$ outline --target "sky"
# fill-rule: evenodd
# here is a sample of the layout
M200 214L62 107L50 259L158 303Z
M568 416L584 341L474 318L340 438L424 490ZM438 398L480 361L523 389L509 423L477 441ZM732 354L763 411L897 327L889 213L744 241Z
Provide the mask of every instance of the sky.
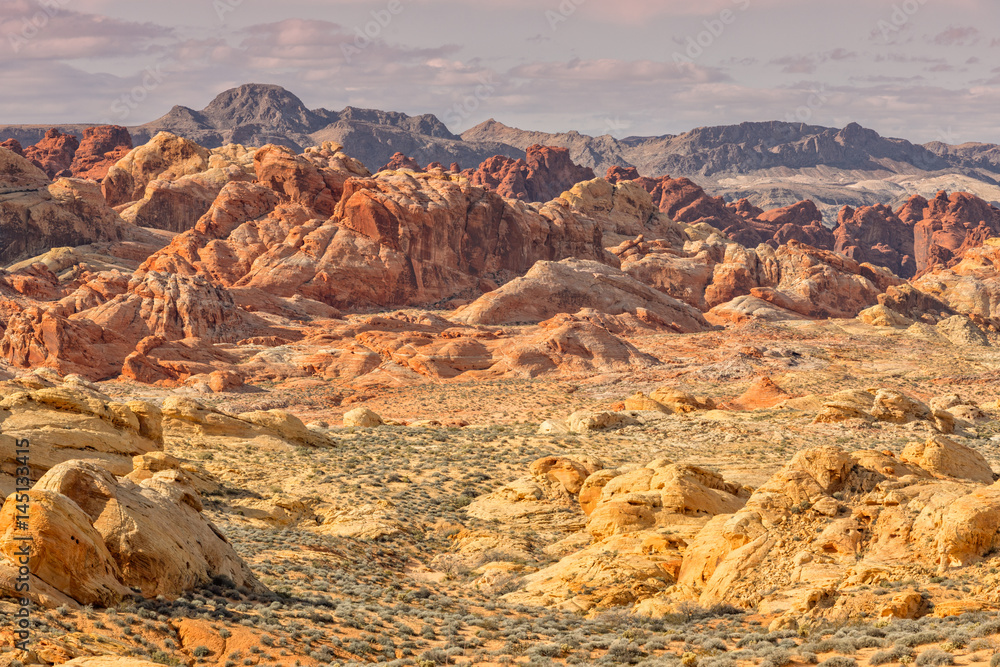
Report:
M102 122L135 125L157 119L177 104L201 110L221 91L245 83L277 83L299 96L308 107L340 110L347 105L438 116L456 133L490 118L523 129L616 136L677 134L697 127L783 119L838 128L855 121L882 134L920 142L1000 142L1000 3L995 0L615 0L0 0L0 124Z

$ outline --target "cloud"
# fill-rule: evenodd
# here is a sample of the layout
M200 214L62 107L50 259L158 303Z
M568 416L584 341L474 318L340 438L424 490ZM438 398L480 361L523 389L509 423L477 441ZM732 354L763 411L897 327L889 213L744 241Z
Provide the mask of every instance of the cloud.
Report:
M958 27L954 26L950 26L941 32L933 36L930 41L935 45L944 46L970 46L976 44L979 40L981 35L979 30L971 26Z
M701 83L728 80L727 76L720 69L701 66L691 63L660 62L648 60L629 61L612 59L586 60L575 59L565 62L540 62L516 67L508 72L510 77L540 81L557 81L558 85L582 83L649 83L647 84L684 82L691 83Z
M770 64L781 66L781 72L785 73L804 74L810 74L816 71L818 64L818 59L813 56L784 56L784 57L773 59Z
M157 40L167 40L175 36L175 29L147 22L139 23L116 19L97 14L83 13L61 6L68 3L51 2L41 5L25 0L5 0L0 16L0 52L7 58L38 59L71 59L130 56L158 51Z
M844 61L855 60L859 56L856 52L841 48L837 48L826 52L791 56L785 56L773 59L768 63L774 65L781 65L781 73L796 74L810 74L815 72L821 63L833 61Z
M97 120L117 101L139 89L127 123L151 121L177 103L201 109L221 90L254 80L283 85L313 107L363 106L442 116L456 131L491 116L531 129L650 134L685 131L693 127L807 115L812 124L845 124L851 120L906 137L930 135L944 122L977 139L998 140L993 111L983 100L997 102L998 72L984 73L992 64L990 46L1000 46L1000 38L990 40L984 26L994 25L1000 5L982 0L936 0L908 18L891 43L865 40L879 18L887 18L892 9L863 0L821 7L799 0L624 0L614 3L591 0L400 0L403 12L384 25L371 22L390 0L285 0L281 3L230 2L237 8L220 22L209 0L173 0L169 3L130 3L123 0L51 0L66 7L0 68L0 112L9 123ZM716 36L709 55L692 63L674 62L672 34L698 34L726 8L740 16L738 29ZM37 6L28 0L0 0L0 30L18 31ZM158 67L164 78L155 88L142 86L145 66ZM544 14L552 10L568 19L552 31ZM808 31L819 20L827 30ZM964 25L948 25L959 15Z

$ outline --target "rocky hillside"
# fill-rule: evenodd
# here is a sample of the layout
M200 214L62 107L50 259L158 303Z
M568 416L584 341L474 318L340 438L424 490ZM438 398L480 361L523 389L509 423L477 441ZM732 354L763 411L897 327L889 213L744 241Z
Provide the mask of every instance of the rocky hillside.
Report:
M939 190L965 190L991 202L1000 202L1000 149L988 143L953 146L934 141L923 147L902 139L887 138L853 123L841 129L778 121L698 128L680 135L616 138L609 135L594 137L575 132L551 133L521 130L490 119L456 136L434 115L409 116L402 113L348 107L339 112L307 108L299 98L277 85L248 84L223 92L201 111L178 106L156 121L128 128L137 143L145 143L160 131L168 131L213 149L228 143L260 146L271 142L298 150L327 141L337 142L372 171L390 162L396 151L412 157L421 164L436 163L471 168L496 155L522 160L529 146L538 145L567 148L572 161L601 175L611 167L635 167L641 175L654 178L667 175L694 179L714 195L733 201L744 198L760 208L779 208L810 198L823 213L826 225L833 226L841 206L901 205L911 196L933 197ZM49 128L18 126L0 126L0 137L12 137L24 145L37 144ZM85 125L58 126L60 132L81 137Z
M786 205L802 199L811 199L825 212L828 223L832 223L840 206L872 205L881 202L899 206L908 195L932 196L938 190L964 189L993 202L1000 201L1000 164L995 160L996 146L981 144L969 144L957 147L935 142L922 147L901 139L886 138L855 123L839 129L776 121L701 128L679 135L617 139L609 136L592 137L574 132L553 134L518 130L491 119L461 134L463 139L475 142L496 141L522 148L535 143L569 148L573 160L600 173L614 166L634 167L645 176L669 175L693 178L715 194L734 201L743 197L764 208Z

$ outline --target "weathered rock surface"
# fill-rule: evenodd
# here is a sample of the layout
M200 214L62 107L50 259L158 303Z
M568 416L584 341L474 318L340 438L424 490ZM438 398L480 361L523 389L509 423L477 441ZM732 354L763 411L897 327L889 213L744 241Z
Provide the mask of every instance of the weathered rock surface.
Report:
M537 145L527 147L525 159L517 159L501 156L495 156L485 161L469 175L471 183L498 193L504 197L533 202L546 202L555 198L578 182L590 180L596 176L590 168L577 166L570 160L568 149Z
M470 324L501 324L539 322L560 313L574 313L585 306L610 315L630 313L659 324L664 328L683 333L708 330L710 326L697 310L635 280L621 271L597 262L574 259L560 262L539 262L525 275L482 297L458 313L453 319Z
M768 597L760 583L766 580L783 591L770 597L769 608L809 618L842 618L851 613L849 597L841 596L838 590L887 577L892 569L918 564L942 571L980 559L997 542L1000 525L1000 491L992 483L993 475L983 459L951 441L940 438L927 445L910 445L911 455L898 460L890 454L871 451L849 453L831 446L799 452L786 467L752 495L744 508L734 514L716 517L702 529L685 553L678 580L678 590L691 591L703 605L721 601L755 605ZM793 609L787 606L798 591L821 584L829 601L818 605L819 598ZM793 542L787 539L793 534L802 536ZM980 484L968 479L979 476Z
M932 270L914 281L914 286L945 303L959 313L970 316L976 322L996 328L1000 321L1000 245L1000 239L988 239L983 246L967 250L960 262L949 268Z
M113 125L84 128L82 141L75 153L70 169L74 177L101 181L107 174L111 167L128 154L133 147L131 136L125 127Z
M630 605L661 593L674 584L685 544L712 515L738 511L750 496L749 489L725 481L717 474L698 467L677 465L660 459L642 467L618 469L582 465L570 458L551 458L532 463L533 478L539 481L542 471L551 479L553 469L561 472L555 479L559 492L577 498L587 517L584 547L563 557L556 563L524 577L520 589L504 596L509 602L548 606L578 611ZM530 483L525 480L517 483L523 486Z
M131 471L134 456L161 450L163 446L161 416L158 408L143 401L117 402L77 381L56 384L45 381L42 388L17 390L9 387L4 389L4 396L0 403L0 469L0 490L5 496L13 491L16 462L16 440L27 439L31 442L30 478L35 481L48 470L60 463L79 458L94 459L116 474L123 475Z
M24 149L24 156L41 169L52 179L60 177L73 175L70 169L76 151L79 146L79 139L75 135L63 133L54 128L47 131L43 139L37 143Z
M98 187L94 183L62 178L52 183L41 170L35 167L27 160L8 150L0 148L0 235L5 241L0 250L0 262L6 263L40 254L53 247L66 246L78 246L99 241L121 241L124 237L123 223L119 216L108 207Z
M201 499L185 474L176 470L161 471L138 484L126 478L118 479L104 468L90 462L77 460L60 463L43 476L30 491L35 510L30 532L36 538L33 576L82 604L111 606L130 594L130 587L138 588L145 597L175 596L209 582L215 576L221 576L257 592L267 592L218 530L201 515ZM14 498L10 498L0 513L0 525L5 529L0 540L0 549L10 559L14 549Z

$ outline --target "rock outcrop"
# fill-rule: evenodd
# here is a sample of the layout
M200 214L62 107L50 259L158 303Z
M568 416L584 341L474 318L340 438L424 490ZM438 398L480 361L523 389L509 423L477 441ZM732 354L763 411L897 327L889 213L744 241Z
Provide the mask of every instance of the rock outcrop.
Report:
M922 567L939 572L978 561L1000 541L1000 492L992 482L995 476L981 456L950 440L939 437L926 445L910 445L900 460L889 453L870 451L849 453L832 446L800 451L785 468L753 493L741 511L712 519L689 544L678 576L678 591L689 591L704 605L725 602L746 605L766 604L770 612L801 618L844 618L863 610L852 608L851 587L891 577L894 568ZM782 592L769 595L771 585ZM821 591L822 595L806 595L811 591Z
M4 396L0 403L0 471L0 490L5 496L13 491L16 462L16 439L25 438L31 441L30 479L34 480L59 463L78 458L93 459L116 474L123 475L131 471L133 457L162 449L163 443L161 416L158 408L143 401L118 402L78 381L53 382L38 378L35 383L43 386L35 389L4 388Z
M58 464L42 477L28 493L35 514L28 530L34 540L32 578L80 603L108 607L131 595L131 588L139 589L144 597L175 597L220 576L260 594L267 591L219 531L201 515L201 500L186 474L177 470L162 471L141 482L116 477L105 468L90 462L76 460ZM9 570L14 562L16 500L11 496L0 512L0 549L8 559L0 568Z
M85 127L81 142L75 153L70 169L74 177L102 181L111 167L128 154L133 148L132 139L126 127L113 125Z
M554 199L577 183L593 179L595 175L590 168L577 166L570 160L568 149L537 145L528 146L525 159L514 159L498 155L487 160L469 174L471 183L498 193L504 197L533 202L544 202Z
M931 201L916 194L895 212L883 205L868 206L855 209L846 207L841 211L836 231L836 250L862 262L867 262L888 268L901 277L912 278L936 269L947 269L961 261L966 251L981 246L985 239L1000 235L1000 210L970 193L958 192L950 194L941 190Z
M991 238L986 240L983 246L967 250L960 262L949 268L938 268L923 275L913 282L916 288L944 303L957 312L971 317L976 323L995 328L1000 327L1000 239Z
M663 592L674 584L685 544L712 516L739 511L750 494L749 489L725 481L720 475L698 467L677 465L661 458L646 465L614 469L569 457L548 457L531 464L532 477L516 481L479 504L478 513L512 523L514 510L552 513L562 503L575 501L585 516L583 548L569 553L557 562L524 577L520 589L505 596L506 601L578 611L587 611L633 604ZM510 509L484 512L498 502L506 501Z
M79 146L79 139L75 135L63 133L54 128L47 131L43 139L37 143L24 149L24 156L41 169L52 179L65 176L72 176L71 167L75 153Z
M540 262L523 276L484 296L458 312L453 319L465 323L490 325L539 322L561 313L574 313L583 308L592 308L609 315L629 313L667 329L682 333L708 330L710 326L697 310L639 282L617 269L592 261L573 259L560 262Z
M26 159L9 150L0 148L0 234L5 242L0 248L0 262L7 263L40 254L53 247L82 245L99 241L121 241L126 234L122 220L106 203L98 186L88 182L62 178L52 183L45 174Z

